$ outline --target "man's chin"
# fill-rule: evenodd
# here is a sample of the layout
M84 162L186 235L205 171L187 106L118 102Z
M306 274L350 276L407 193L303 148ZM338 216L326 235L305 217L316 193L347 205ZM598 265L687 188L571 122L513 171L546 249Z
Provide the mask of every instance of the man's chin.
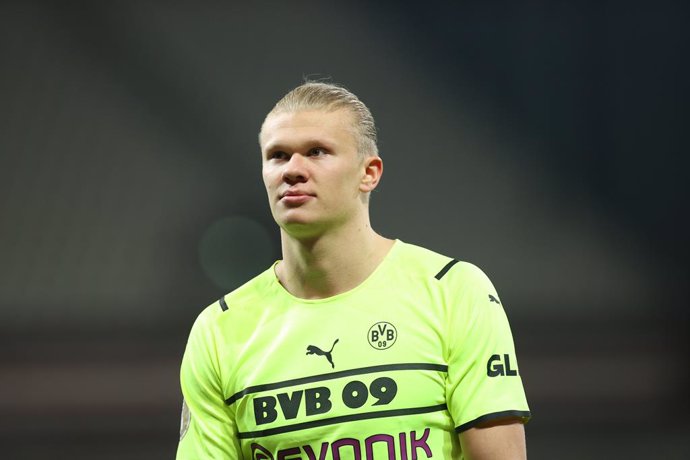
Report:
M304 219L287 219L279 223L279 225L283 231L291 237L300 239L317 237L325 231L325 226L312 220Z

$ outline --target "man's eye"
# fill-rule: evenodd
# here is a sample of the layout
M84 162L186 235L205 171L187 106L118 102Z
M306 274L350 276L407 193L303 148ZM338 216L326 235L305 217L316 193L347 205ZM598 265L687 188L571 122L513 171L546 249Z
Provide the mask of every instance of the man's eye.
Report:
M274 151L276 152L271 152L269 155L269 159L283 159L287 158L287 153L282 151Z
M312 156L318 156L322 155L326 153L325 150L319 147L315 148L313 148L309 151L309 155Z

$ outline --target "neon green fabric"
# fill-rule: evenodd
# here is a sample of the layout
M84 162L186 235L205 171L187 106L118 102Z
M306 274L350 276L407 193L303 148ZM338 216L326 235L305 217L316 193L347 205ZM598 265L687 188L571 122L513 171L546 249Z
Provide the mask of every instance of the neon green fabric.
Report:
M178 449L177 459L369 459L460 458L458 433L492 417L518 417L526 421L530 415L517 365L511 331L498 295L488 278L476 267L397 240L387 257L367 280L353 290L326 299L304 300L292 296L276 281L274 266L204 310L193 325L181 367L181 386L189 414Z

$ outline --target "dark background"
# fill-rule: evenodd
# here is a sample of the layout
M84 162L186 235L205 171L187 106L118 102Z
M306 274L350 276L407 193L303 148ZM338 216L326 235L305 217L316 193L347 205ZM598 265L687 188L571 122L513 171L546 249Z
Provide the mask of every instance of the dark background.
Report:
M531 459L685 459L690 451L688 336L688 78L689 7L683 1L337 2L306 1L274 2L0 2L0 442L3 459L166 459L175 456L181 401L177 373L189 328L202 308L280 258L278 231L271 219L261 180L257 133L264 116L278 98L305 78L329 77L351 89L368 104L378 122L385 177L372 199L372 223L379 232L478 264L497 286L512 323L523 377L534 418L526 428Z

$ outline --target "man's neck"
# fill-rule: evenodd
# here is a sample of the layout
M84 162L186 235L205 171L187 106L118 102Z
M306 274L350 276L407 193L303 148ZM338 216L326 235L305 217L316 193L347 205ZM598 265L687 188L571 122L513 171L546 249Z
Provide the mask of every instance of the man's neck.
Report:
M332 231L314 238L302 239L295 238L281 230L281 236L283 259L276 268L276 274L283 287L296 297L307 299L327 298L351 290L366 280L384 259L394 242L377 234L367 223L358 228L350 229L343 228L338 231Z

